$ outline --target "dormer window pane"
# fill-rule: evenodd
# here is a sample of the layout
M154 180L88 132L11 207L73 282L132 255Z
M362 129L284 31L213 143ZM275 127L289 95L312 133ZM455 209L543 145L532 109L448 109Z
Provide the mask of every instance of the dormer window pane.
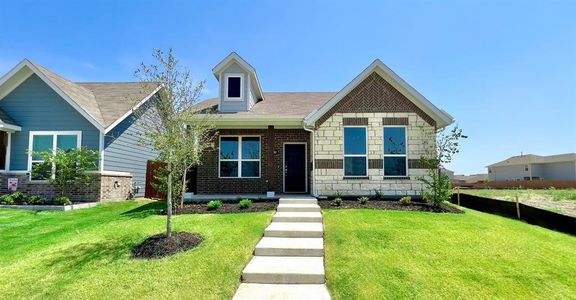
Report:
M230 76L232 77L228 77L228 86L227 97L230 98L240 98L241 96L241 77L234 77Z

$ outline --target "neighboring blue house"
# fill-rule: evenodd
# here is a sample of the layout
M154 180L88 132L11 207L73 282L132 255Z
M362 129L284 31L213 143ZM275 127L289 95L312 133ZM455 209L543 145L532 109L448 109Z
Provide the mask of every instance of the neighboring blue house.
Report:
M75 192L74 201L114 200L126 199L133 188L136 196L144 196L147 161L155 159L157 155L149 146L141 143L142 129L133 112L135 105L147 111L141 118L147 118L153 111L151 105L161 87L152 83L146 86L139 82L89 83L74 83L28 60L24 60L0 79L0 193L7 193L8 178L18 178L18 190L31 194L38 194L48 198L54 197L55 193L47 183L45 177L31 175L32 165L41 162L41 158L29 155L28 150L41 151L59 148L63 149L84 146L100 153L99 169L95 174L98 178L92 186Z

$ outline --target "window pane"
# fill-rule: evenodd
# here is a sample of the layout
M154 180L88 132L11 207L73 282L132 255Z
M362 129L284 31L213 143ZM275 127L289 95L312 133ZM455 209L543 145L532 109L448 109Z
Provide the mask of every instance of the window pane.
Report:
M384 175L387 176L406 176L406 157L384 157Z
M32 151L35 152L40 152L51 151L53 146L53 136L51 135L35 135L33 136L32 147ZM43 160L42 156L36 155L35 155L31 158L34 160Z
M236 98L240 97L241 82L241 78L239 77L228 77L228 97L231 98Z
M57 138L57 148L59 149L66 150L73 149L77 148L77 136L75 135L58 135Z
M242 158L245 159L259 159L260 157L260 139L257 137L243 137L242 140Z
M31 179L34 180L47 180L51 175L51 169L52 167L50 163L40 162L35 162L33 163L32 164L32 174Z
M223 137L221 138L220 147L220 159L237 159L238 157L238 137Z
M260 163L259 162L251 161L243 161L242 164L242 177L259 177L259 168Z
M406 148L405 141L406 143L405 127L384 127L384 154L406 154Z
M221 161L220 164L220 176L223 177L238 177L238 162L234 161Z
M346 157L344 158L345 162L345 176L365 176L367 175L366 170L366 157Z
M344 154L366 154L366 128L344 128L344 143L345 141L344 150Z

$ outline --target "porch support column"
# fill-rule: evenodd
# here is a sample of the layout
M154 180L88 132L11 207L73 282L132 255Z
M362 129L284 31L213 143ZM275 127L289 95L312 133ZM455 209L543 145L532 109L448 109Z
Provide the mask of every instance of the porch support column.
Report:
M276 163L274 154L276 145L275 143L274 126L268 126L267 133L267 191L275 191L276 185L276 175L277 175L275 171ZM283 169L283 166L280 167Z

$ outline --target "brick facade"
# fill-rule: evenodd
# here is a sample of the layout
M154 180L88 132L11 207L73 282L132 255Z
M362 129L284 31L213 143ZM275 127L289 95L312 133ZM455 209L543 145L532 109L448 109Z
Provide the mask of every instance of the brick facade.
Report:
M314 141L316 168L313 173L315 185L314 190L315 194L330 196L337 192L347 195L363 195L374 194L376 189L389 196L420 195L423 188L417 177L426 175L426 171L418 163L421 156L425 154L424 140L433 138L436 124L434 120L420 109L377 74L373 73L356 87L318 121ZM344 178L343 161L343 137L344 125L362 125L367 127L368 143L367 155L368 159L367 177L351 179ZM408 176L399 178L385 177L383 167L383 125L397 125L406 126L408 166Z
M94 179L89 186L80 187L71 191L70 199L74 202L87 202L110 201L124 200L128 199L132 184L132 177L128 175L93 174ZM29 195L39 195L47 200L51 201L60 194L46 182L30 182L28 173L14 172L8 172L6 173L0 173L0 194L8 193L7 184L9 178L18 178L18 186L17 190Z
M302 142L307 144L307 156L308 172L311 173L310 133L302 129L277 129L270 127L267 129L219 129L219 135L244 135L259 136L261 140L261 173L259 178L219 178L219 146L212 150L206 152L204 157L203 164L198 167L197 190L197 194L263 194L269 191L273 191L277 193L283 193L283 175L284 143L289 142ZM310 191L310 186L311 176L308 176L308 191Z

